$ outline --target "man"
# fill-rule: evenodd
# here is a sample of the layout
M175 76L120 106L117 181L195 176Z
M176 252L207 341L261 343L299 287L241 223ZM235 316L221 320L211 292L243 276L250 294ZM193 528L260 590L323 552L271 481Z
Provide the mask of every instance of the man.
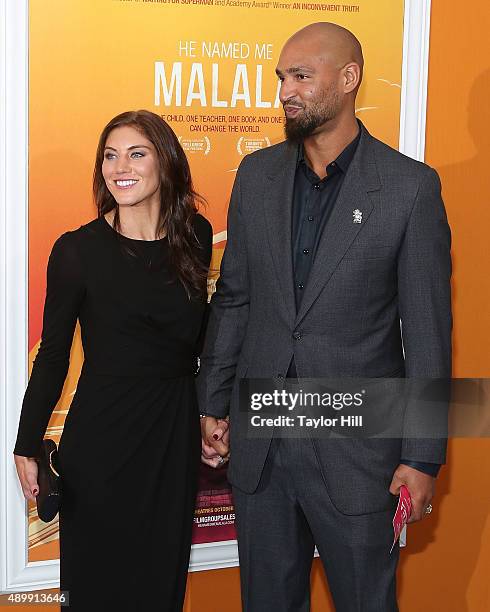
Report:
M445 441L411 439L277 439L248 437L238 418L238 385L241 378L328 377L449 377L451 372L450 235L436 172L424 164L411 160L372 137L355 116L355 99L362 79L363 59L360 43L350 32L332 23L315 23L297 32L284 45L276 71L281 83L280 97L286 116L286 141L245 157L238 170L229 207L228 241L212 306L198 384L204 459L216 465L228 452L226 416L230 413L231 453L229 476L235 501L243 606L247 612L309 610L309 576L315 543L319 550L337 611L397 611L395 581L398 550L389 553L393 533L391 522L401 484L407 485L413 502L412 522L420 520L429 509L438 468L445 461Z

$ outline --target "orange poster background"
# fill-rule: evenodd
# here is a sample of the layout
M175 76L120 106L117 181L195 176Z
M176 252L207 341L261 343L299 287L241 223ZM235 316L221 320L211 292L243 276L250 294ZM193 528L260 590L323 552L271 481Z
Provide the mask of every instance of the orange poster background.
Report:
M297 9L292 1L282 2L291 8L274 9L272 1L263 8L189 4L181 1L152 3L133 0L51 0L48 13L45 1L30 0L29 227L29 360L35 356L41 333L47 258L57 236L93 219L96 214L90 193L95 149L100 131L109 119L124 110L146 108L163 115L175 130L188 154L196 188L209 202L204 212L214 226L215 242L213 266L218 266L224 245L228 200L237 167L244 152L282 140L282 108L274 108L277 85L274 70L282 44L294 31L311 22L330 20L350 28L362 42L367 62L364 80L358 99L357 115L375 135L393 146L398 145L403 24L403 0L360 0L349 5L352 10L324 11ZM46 526L37 520L31 507L29 538L29 560L57 558L57 522ZM78 334L72 352L72 363L62 396L50 422L49 435L57 440L76 385L82 357ZM155 95L155 62L163 62L168 85L174 62L182 62L182 106L178 106L174 95L168 107L164 103L164 92L157 80L160 106ZM232 107L233 88L238 64L244 65L237 91L244 94L244 73L249 78L250 108L242 98ZM199 76L202 69L201 99L186 105L192 69L196 78L190 93L199 94ZM217 90L215 98L229 106L212 106L213 64L217 65ZM271 108L257 106L257 65L263 66L259 101L271 103ZM215 50L235 42L236 57L219 57ZM204 126L225 125L226 132L203 131ZM255 58L256 44L261 53L264 45L269 57ZM215 116L224 117L224 121L204 121ZM203 52L203 42L213 55Z

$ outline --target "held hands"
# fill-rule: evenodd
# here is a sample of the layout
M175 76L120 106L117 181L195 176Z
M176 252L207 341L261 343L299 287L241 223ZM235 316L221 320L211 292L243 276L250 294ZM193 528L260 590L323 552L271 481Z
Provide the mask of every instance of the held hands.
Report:
M429 505L435 491L435 478L416 469L403 464L400 464L394 473L390 487L390 493L398 496L401 485L405 484L410 493L412 504L412 513L407 523L412 523L421 520L426 514L426 509Z
M14 459L19 480L26 500L34 502L39 492L39 486L37 481L38 473L38 468L36 459L17 455L14 455Z
M218 467L228 460L229 456L229 423L228 419L217 419L210 416L201 418L202 451L201 454L201 461L206 464L214 468Z

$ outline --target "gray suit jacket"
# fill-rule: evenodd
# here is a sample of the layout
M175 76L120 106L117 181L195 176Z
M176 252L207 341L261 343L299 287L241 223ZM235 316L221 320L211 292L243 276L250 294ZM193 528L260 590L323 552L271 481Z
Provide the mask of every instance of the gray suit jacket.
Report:
M376 139L362 126L361 138L329 220L322 234L300 308L296 313L293 283L291 228L293 188L298 148L285 142L255 152L242 160L234 183L228 215L228 239L213 300L197 384L200 411L224 417L230 413L231 437L230 482L246 492L253 492L258 484L270 443L270 439L250 439L241 428L238 417L238 383L241 378L284 378L293 355L299 377L451 377L451 361L450 234L437 173L425 164L410 159ZM393 501L387 489L400 459L445 463L445 441L402 439L383 439L313 440L329 494L339 510L349 515L386 510ZM362 223L353 223L353 210L362 211Z

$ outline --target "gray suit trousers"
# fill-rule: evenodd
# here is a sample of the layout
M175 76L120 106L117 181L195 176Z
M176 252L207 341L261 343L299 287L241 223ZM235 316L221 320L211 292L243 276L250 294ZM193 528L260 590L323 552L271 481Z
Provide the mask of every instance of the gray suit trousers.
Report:
M334 506L327 492L311 439L273 439L258 488L250 495L233 486L240 563L243 612L307 612L310 608L310 574L315 543L319 550L337 612L396 612L396 569L399 553L398 545L389 553L393 536L392 519L397 499L393 496L393 508L387 511L351 516L343 514Z

